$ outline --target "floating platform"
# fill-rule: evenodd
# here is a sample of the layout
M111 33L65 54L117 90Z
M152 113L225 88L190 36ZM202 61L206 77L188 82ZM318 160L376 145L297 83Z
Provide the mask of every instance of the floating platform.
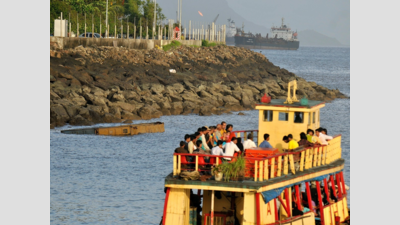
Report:
M164 123L160 122L156 122L154 123L146 123L126 125L121 126L109 127L100 127L76 129L64 130L61 131L61 133L70 134L88 134L97 135L120 136L130 136L145 133L161 133L165 131L164 127Z

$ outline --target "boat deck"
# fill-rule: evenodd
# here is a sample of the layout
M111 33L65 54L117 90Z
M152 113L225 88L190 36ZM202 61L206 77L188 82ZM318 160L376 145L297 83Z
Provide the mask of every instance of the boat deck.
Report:
M194 189L213 190L224 191L247 192L261 192L271 190L289 185L295 183L321 176L328 174L335 173L343 170L344 166L344 159L339 159L329 164L318 166L302 171L296 171L296 174L288 174L262 181L256 181L252 178L246 178L242 181L216 181L212 179L206 181L194 180L190 180L186 181L181 179L177 176L174 177L172 173L168 175L165 179L165 187L181 188L186 189Z

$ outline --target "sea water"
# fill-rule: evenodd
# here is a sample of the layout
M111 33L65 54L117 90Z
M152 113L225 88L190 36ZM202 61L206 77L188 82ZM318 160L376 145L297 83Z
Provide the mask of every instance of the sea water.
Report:
M198 127L214 125L223 121L233 124L235 130L258 129L258 114L256 110L244 111L245 116L241 116L236 113L213 116L184 115L170 116L163 116L157 119L153 119L143 122L153 122L160 121L165 123L165 132L124 137L62 134L60 130L84 127L67 125L50 131L50 176L51 180L50 193L50 216L51 224L159 224L163 211L165 194L164 189L164 179L172 170L172 152L179 146L179 142L184 139L184 135L194 133ZM279 67L284 68L309 81L313 81L331 89L338 89L343 93L350 97L350 48L331 48L301 47L296 51L272 50L253 50L265 54L270 61ZM342 134L342 158L346 159L344 172L346 184L350 187L350 99L339 99L327 104L321 111L321 126L327 128L329 135ZM95 126L116 126L122 124L99 124ZM350 191L348 191L348 203L350 206ZM134 123L141 123L144 121L134 121Z

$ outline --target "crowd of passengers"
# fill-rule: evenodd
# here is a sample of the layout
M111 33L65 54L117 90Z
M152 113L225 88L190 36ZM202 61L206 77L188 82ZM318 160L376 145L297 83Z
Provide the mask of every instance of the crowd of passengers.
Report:
M235 152L243 152L243 150L257 147L256 143L253 140L253 133L248 134L247 139L241 144L241 138L237 138L233 130L233 125L224 121L214 126L205 126L198 128L194 134L185 134L184 139L186 140L180 142L180 147L175 149L175 153L206 154L224 156L229 156L222 159L230 161ZM300 141L296 142L293 138L292 134L283 137L283 142L288 143L288 148L283 150L290 151L299 147L308 147L316 145L326 145L329 143L326 141L334 138L327 135L327 130L321 127L315 130L308 129L306 135L304 132L300 133ZM263 134L264 140L258 147L263 148L273 148L269 142L270 134ZM194 157L189 156L185 157L188 161L192 161ZM205 162L209 163L210 157L204 157Z

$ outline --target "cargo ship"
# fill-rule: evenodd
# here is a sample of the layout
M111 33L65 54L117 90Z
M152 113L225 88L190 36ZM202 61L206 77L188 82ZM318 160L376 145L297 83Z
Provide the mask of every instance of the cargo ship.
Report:
M260 33L254 34L250 33L252 32L246 33L244 32L244 28L242 25L242 29L238 28L235 37L234 35L235 42L235 46L239 47L243 47L251 49L265 49L288 50L297 50L299 47L299 42L297 38L297 32L291 30L291 28L284 24L284 18L282 18L282 23L280 27L271 26L271 33L270 38L268 32L266 37L262 37Z

